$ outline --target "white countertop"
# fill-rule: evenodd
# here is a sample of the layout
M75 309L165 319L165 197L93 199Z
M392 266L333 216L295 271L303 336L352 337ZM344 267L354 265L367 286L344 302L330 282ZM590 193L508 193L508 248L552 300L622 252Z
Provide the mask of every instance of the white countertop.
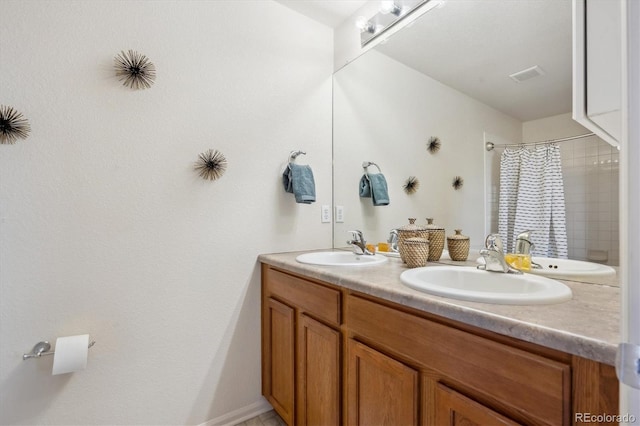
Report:
M400 274L408 268L400 259L391 257L383 264L364 267L320 266L297 263L295 259L301 252L261 254L257 260L263 263L339 286L498 333L608 364L614 366L617 345L620 340L620 294L616 278L590 283L563 281L573 291L573 299L564 303L549 305L503 305L471 302L446 298L419 292L403 285L400 280ZM475 261L459 262L444 260L440 262L429 262L428 267L448 264L475 267Z

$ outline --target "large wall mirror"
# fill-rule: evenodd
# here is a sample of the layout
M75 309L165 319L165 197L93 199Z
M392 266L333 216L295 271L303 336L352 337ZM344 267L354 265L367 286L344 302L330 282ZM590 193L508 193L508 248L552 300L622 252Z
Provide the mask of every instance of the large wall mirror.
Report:
M472 248L481 248L487 233L498 231L499 167L504 145L560 139L590 133L571 119L571 0L514 1L510 0L449 0L441 7L431 9L413 23L336 72L334 78L334 205L343 207L344 220L334 224L334 247L345 247L349 229L361 229L370 243L386 241L390 230L407 224L410 216L425 224L429 216L451 236L457 228L470 237ZM568 258L618 265L618 151L594 135L559 143L565 194ZM374 206L371 199L359 197L358 190L363 161L378 164L388 183L390 205ZM412 195L402 188L411 176L420 184ZM440 150L432 153L427 150L428 141L434 137L440 139ZM459 176L464 184L455 190L453 180ZM493 142L496 148L487 152L486 142Z

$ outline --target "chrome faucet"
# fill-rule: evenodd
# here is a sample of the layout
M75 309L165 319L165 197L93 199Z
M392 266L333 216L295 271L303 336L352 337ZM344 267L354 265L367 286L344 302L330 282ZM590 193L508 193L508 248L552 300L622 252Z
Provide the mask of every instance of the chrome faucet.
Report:
M504 259L503 244L499 235L500 234L489 234L485 241L485 248L480 250L480 255L485 259L485 264L476 266L478 269L495 272L522 274L522 272L511 267Z
M535 231L530 230L526 230L517 235L515 245L514 253L524 255L531 255L531 251L535 248L535 244L530 241L530 234ZM531 262L531 267L535 269L542 269L541 265L532 261Z
M366 248L366 242L363 235L362 231L359 230L347 231L352 234L352 239L347 241L347 244L350 244L355 255L372 255L374 254Z
M516 240L514 252L516 254L522 254L526 255L531 254L531 251L535 248L534 244L530 240L530 234L534 231L528 230L524 231L517 235Z
M392 229L390 232L389 237L387 241L389 243L390 249L391 252L398 253L399 251L398 246L398 242L399 238L397 229Z

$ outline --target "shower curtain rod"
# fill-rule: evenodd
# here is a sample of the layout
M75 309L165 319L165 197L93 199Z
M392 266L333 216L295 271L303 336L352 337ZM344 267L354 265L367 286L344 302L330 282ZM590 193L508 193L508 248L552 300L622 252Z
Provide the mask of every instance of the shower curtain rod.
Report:
M485 143L485 147L487 151L492 151L496 146L503 147L510 147L521 146L536 145L550 143L560 142L572 140L592 136L595 134L593 133L588 133L586 134L580 135L562 138L533 142L522 143L506 144L495 144L489 141Z

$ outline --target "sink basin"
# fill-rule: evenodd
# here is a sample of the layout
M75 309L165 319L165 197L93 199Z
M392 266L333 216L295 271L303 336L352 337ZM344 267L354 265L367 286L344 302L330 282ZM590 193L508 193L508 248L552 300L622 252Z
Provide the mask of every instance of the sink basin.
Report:
M616 275L616 270L609 266L585 261L540 257L532 257L532 261L542 266L542 269L532 268L529 273L553 278L564 279L571 279L575 280L599 277L612 277ZM484 259L481 257L477 259L478 263L484 264Z
M564 259L533 257L532 260L544 268L538 269L532 268L531 273L550 277L572 279L576 279L594 277L601 277L616 276L616 271L612 267L605 265L584 261Z
M500 304L527 305L560 303L572 299L571 289L562 283L545 277L528 274L517 275L483 271L471 267L449 266L434 266L410 269L402 273L400 277L403 284L416 290L440 296L470 301Z
M307 264L330 266L367 266L380 264L387 261L387 257L380 255L355 255L354 253L345 251L332 252L315 252L302 254L296 257L296 261Z

